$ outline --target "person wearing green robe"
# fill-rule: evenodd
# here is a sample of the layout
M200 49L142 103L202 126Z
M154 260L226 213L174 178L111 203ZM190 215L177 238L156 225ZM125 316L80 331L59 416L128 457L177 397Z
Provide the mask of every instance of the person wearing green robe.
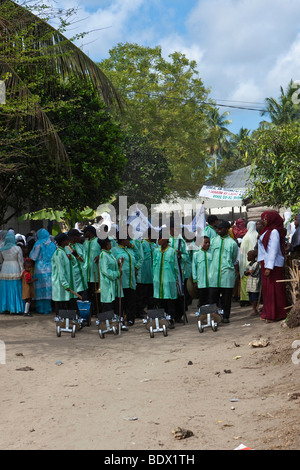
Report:
M142 241L137 239L130 239L130 242L132 246L133 252L134 250L135 260L135 264L137 271L139 271L143 263L144 259L144 253L142 245Z
M122 308L123 316L126 317L127 325L130 326L134 325L136 314L136 278L138 270L136 262L134 247L129 238L121 239L118 236L118 245L112 248L111 252L118 262L122 262L122 270L121 283L124 296L122 299Z
M216 215L209 215L207 219L207 225L204 230L204 235L209 237L211 241L214 237L218 236L217 235L217 231L216 228L218 224L219 221Z
M185 276L186 267L188 263L188 253L186 241L184 239L181 234L175 237L174 219L170 221L170 231L169 244L177 253L178 265L178 284L181 294L177 299L175 303L176 309L175 322L183 322L182 315L185 315L188 308L187 296L187 291L186 282L187 278Z
M152 309L156 306L153 297L153 258L154 250L157 246L157 242L150 238L150 233L147 232L146 236L148 237L141 240L141 246L143 250L143 262L138 272L137 277L137 309L136 316L139 318L145 318L146 315L145 308Z
M169 245L177 251L179 262L180 260L181 271L182 269L183 278L185 278L186 265L188 262L188 253L187 246L186 242L182 236L181 234L177 237L174 236L174 230L171 226L170 231Z
M178 296L178 292L177 287L179 271L177 254L176 250L169 245L169 239L160 238L158 240L158 247L154 250L153 263L153 296L156 300L159 308L164 308L166 313L171 317L169 328L173 328L176 315L176 307L175 303Z
M223 309L223 323L229 323L229 321L233 288L235 283L236 277L235 263L237 262L238 246L236 242L230 237L229 233L230 224L226 221L219 221L217 228L218 235L211 242L210 248L212 255L212 259L209 278L209 296L211 304L218 304L220 299L222 311Z
M76 297L70 290L74 290L73 279L72 279L70 266L71 264L66 252L65 248L69 243L69 238L65 233L61 232L54 238L57 245L57 248L53 255L51 260L52 268L52 299L55 303L55 310L57 314L59 309L72 309L70 301Z
M210 247L210 238L204 235L201 249L197 251L193 254L192 267L192 272L193 282L197 290L199 299L198 304L198 308L209 303L209 277L210 267L212 259L212 255L209 249Z
M96 229L91 225L84 228L83 231L85 240L83 244L84 264L84 269L86 276L88 287L88 299L91 303L91 314L95 315L99 313L100 297L98 292L99 288L99 257L101 249L98 240L99 240L96 233Z
M120 275L120 270L119 265L117 260L111 251L111 242L109 238L101 240L101 251L99 259L100 277L100 285L102 310L103 312L111 310L115 310L115 302L116 298L123 297L123 291L121 286L121 293L119 284Z
M83 300L86 300L87 296L87 288L88 288L86 275L84 267L84 260L83 245L80 243L81 235L79 231L75 229L71 229L68 233L68 236L70 240L69 244L67 245L65 249L68 256L71 261L71 274L73 278L73 283L76 288L75 291L83 297Z

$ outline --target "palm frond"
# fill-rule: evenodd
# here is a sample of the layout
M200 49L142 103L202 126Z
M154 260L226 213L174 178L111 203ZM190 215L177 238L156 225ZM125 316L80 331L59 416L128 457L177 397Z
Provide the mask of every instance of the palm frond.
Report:
M27 87L23 83L21 79L13 69L6 63L0 60L0 76L7 75L6 86L19 102L26 106L23 111L26 112L26 122L29 128L36 132L39 137L45 144L49 155L54 156L56 161L56 167L58 168L59 163L68 162L68 156L65 148L53 125L36 100L31 94ZM15 127L18 127L18 120L20 117L16 116Z
M74 76L85 82L90 82L95 91L108 107L116 106L120 111L123 107L123 100L111 82L97 65L73 43L57 30L27 9L10 0L0 0L0 78L5 77L5 85L9 95L23 103L23 108L19 110L19 118L16 112L12 113L16 129L26 114L26 123L42 140L46 144L49 156L54 157L57 165L68 161L68 156L65 148L51 121L41 107L37 96L32 95L30 89L30 79L34 80L38 75L49 74L64 80L70 76ZM55 79L53 85L54 89L56 85Z
M47 67L51 67L63 78L74 75L83 80L90 80L94 88L103 99L107 106L117 106L119 110L123 109L124 101L109 79L102 71L99 66L92 61L85 53L68 39L60 32L30 11L10 0L0 0L0 25L1 29L0 34L0 46L8 41L13 39L15 43L10 43L9 47L14 46L22 50L24 58L30 66L41 68L41 63L43 60L47 63ZM25 36L29 29L30 28L30 37L25 39ZM16 34L18 38L18 44L16 40ZM6 59L10 61L12 57Z

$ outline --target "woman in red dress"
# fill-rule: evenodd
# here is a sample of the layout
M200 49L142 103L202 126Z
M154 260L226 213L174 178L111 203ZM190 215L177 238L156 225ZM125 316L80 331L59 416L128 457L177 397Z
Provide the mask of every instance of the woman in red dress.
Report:
M279 320L285 319L287 315L285 308L287 305L285 283L276 281L284 279L284 270L285 244L284 225L283 220L277 211L266 211L261 216L264 226L258 242L258 260L261 264L262 291L263 301L263 308L261 314L261 319L267 322L271 322Z

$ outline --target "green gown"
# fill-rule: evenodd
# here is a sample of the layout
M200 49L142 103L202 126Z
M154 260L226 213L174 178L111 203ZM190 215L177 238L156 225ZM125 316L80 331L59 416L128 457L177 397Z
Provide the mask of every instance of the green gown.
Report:
M112 253L113 252L102 249L101 252L99 261L100 275L101 303L112 303L119 295L119 283L120 273L117 260ZM121 297L123 296L123 292L121 288Z
M156 243L151 242L147 240L142 240L141 245L143 249L143 262L140 269L139 269L137 277L137 283L144 284L153 284L153 256L154 250L157 246Z
M211 241L210 250L212 254L212 259L209 278L209 283L210 287L221 288L233 288L236 280L236 274L234 264L236 263L238 251L238 244L228 235L224 237L217 236Z
M192 272L193 282L196 283L198 288L209 288L209 275L212 258L212 254L210 251L206 251L201 248L201 249L195 252L193 256L192 267Z
M192 274L192 266L193 254L193 250L187 247L187 257L185 265L183 274L185 279L188 279Z
M78 293L87 290L87 282L84 269L84 263L74 256L70 250L69 246L66 246L65 249L66 253L72 257L69 258L70 264L70 272L72 279L72 283L74 287L74 291ZM83 256L83 253L80 254L80 244L76 244L74 245L69 245L81 256Z
M136 266L135 266L139 271L144 261L144 253L141 241L136 239L134 239L130 241L131 244L134 252L135 258L135 262Z
M118 246L112 248L111 251L114 257L118 260L121 258L124 258L124 261L122 269L122 280L121 282L123 290L129 288L136 290L136 277L135 273L136 263L135 255L133 247L131 248L124 247L120 245L116 245Z
M178 294L177 289L177 282L179 273L178 269L177 252L176 250L169 246L165 250L161 250L161 247L159 247L154 250L153 263L153 284L154 292L153 297L159 299L177 299Z
M181 254L180 263L182 274L184 280L187 276L185 275L188 262L189 262L186 241L181 237L176 238L176 239L172 236L170 236L169 243L170 246L177 251L179 250L179 243L180 245L180 250Z
M211 225L207 225L204 230L204 236L208 236L210 239L210 241L217 236L217 232L216 231Z
M90 240L85 240L83 244L84 262L84 269L87 278L87 282L99 282L98 269L98 265L95 261L95 258L100 255L101 248L98 242L98 238L96 236Z
M73 281L71 275L71 263L64 249L59 246L53 255L51 260L52 266L52 301L68 301L76 296L70 292L65 289L70 289L74 290Z

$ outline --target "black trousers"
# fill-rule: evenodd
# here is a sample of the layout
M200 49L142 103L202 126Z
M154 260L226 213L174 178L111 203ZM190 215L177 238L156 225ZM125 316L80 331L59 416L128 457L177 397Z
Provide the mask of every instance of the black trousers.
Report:
M154 309L156 305L156 304L153 298L153 284L143 284L139 283L137 284L136 293L136 315L139 316L144 316L144 310L147 306L148 309Z
M107 312L110 311L114 311L114 313L116 313L115 310L115 302L110 302L112 303L101 303L101 313Z
M124 288L126 289L123 289L124 296L121 300L121 316L126 317L126 321L133 321L134 323L136 316L136 290L128 288ZM120 305L119 302L119 298L116 298L115 303L115 312L118 316L119 314Z
M228 319L230 317L231 307L232 296L233 288L220 288L210 287L209 290L209 303L212 304L216 303L219 306L223 309L223 317Z
M176 313L176 300L174 299L155 299L157 304L157 307L160 309L164 309L165 313L166 313L171 316L172 319L175 319Z
M97 283L91 282L88 283L87 296L87 300L91 302L91 314L93 315L97 315L97 313L101 311L100 304L100 294L96 293L97 285Z
M209 290L209 288L198 288L198 299L199 299L198 303L198 307L200 307L202 306L210 303Z

